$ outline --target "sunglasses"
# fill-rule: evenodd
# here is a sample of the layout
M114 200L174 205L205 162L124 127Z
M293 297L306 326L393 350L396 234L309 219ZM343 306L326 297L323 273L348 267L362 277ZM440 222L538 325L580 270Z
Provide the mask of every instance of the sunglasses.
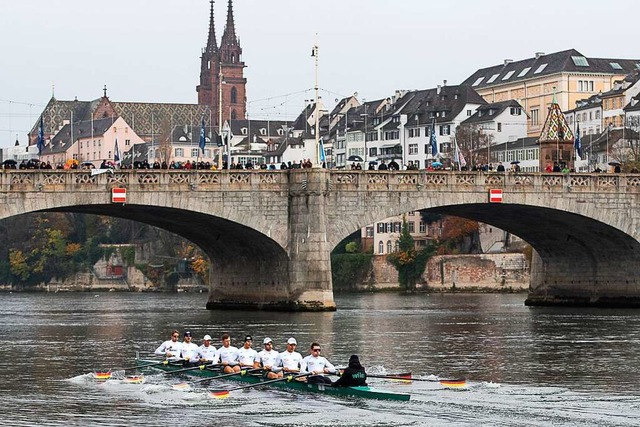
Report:
M311 350L315 352L316 351L321 351L321 349L319 348L315 348Z

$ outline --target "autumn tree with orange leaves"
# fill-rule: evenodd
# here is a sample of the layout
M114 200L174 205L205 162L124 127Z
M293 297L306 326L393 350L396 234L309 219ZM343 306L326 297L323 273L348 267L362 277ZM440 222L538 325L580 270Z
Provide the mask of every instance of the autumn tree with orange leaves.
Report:
M450 254L459 253L465 241L466 238L472 248L477 244L479 237L478 238L479 229L478 222L459 217L451 216L447 216L442 219L442 232L440 240L444 244L438 248L438 254Z

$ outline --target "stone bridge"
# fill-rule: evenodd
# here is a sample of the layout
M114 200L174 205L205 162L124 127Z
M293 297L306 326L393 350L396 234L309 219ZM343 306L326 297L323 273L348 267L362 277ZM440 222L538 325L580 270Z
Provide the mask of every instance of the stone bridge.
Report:
M437 213L464 217L497 226L524 239L536 249L527 305L640 306L640 175L519 173L515 174L462 172L388 171L340 171L317 169L287 171L187 171L123 170L92 176L89 171L30 170L0 172L0 219L32 212L77 212L121 217L154 225L185 237L202 248L212 261L208 308L242 308L284 310L334 310L335 306L332 290L330 252L342 239L362 227L412 210L427 209ZM111 203L111 188L127 188L127 203ZM489 189L502 189L503 203L488 203Z

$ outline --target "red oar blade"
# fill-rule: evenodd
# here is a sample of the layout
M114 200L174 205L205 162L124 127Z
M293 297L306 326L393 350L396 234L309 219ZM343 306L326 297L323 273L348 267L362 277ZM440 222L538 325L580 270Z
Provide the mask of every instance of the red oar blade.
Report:
M217 398L220 399L229 397L229 391L225 390L220 390L218 391L212 391L208 394L213 398Z
M439 381L442 386L450 388L459 388L466 387L466 379L440 379Z

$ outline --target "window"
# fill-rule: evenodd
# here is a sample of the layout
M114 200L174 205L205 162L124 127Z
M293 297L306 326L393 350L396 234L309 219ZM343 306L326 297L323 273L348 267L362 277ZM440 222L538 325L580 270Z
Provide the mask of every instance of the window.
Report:
M198 157L199 153L199 149L197 148L193 148L195 149L191 149L191 157Z
M377 226L377 232L380 233L384 233L384 223L378 223Z
M204 152L204 157L208 158L211 157L211 150L209 149L205 149Z
M446 135L450 135L450 125L441 125L440 127L440 131L439 133L441 136Z
M237 89L234 87L231 88L231 93L230 100L231 104L236 104L237 102Z
M600 119L600 110L596 110L595 113L595 119L598 120Z
M515 72L515 70L512 70L508 72L507 73L502 79L504 82L504 80L508 80Z
M466 109L467 114L467 117L470 117L472 114L472 110L468 109L467 111Z
M392 251L393 245L391 241L389 241L391 240L387 241L387 253L391 253Z
M528 73L530 71L531 67L527 67L525 68L519 73L517 77L522 77Z
M383 241L380 241L378 245L378 254L384 254L384 245Z
M408 147L408 153L409 155L414 154L418 154L418 144L409 144Z
M131 142L131 140L127 139L125 141L125 146L130 146Z
M366 226L366 237L370 238L374 237L374 231L373 227L368 226L367 228Z
M369 151L368 157L377 157L377 148L375 147L370 147L368 151Z
M491 83L495 81L499 75L499 73L495 73L497 74L493 74L491 77L487 82L487 83Z
M415 231L415 222L413 221L409 221L408 223L408 227L409 233L414 233Z
M426 223L422 221L420 221L419 225L419 229L420 233L426 233Z
M175 156L178 157L182 157L184 156L184 152L183 148L176 148L175 151Z
M541 65L534 71L534 74L538 74L542 72L546 68L547 64L546 63Z
M396 233L400 233L402 228L402 223L400 222L395 222L394 225L394 232Z
M472 86L478 86L484 79L484 77L479 77L473 84Z
M502 123L498 122L497 125L497 132L501 132L502 130Z
M531 125L534 126L539 125L539 110L538 108L534 108L530 110L531 121Z
M108 151L108 155L107 158L111 159L112 158L111 151Z
M511 107L510 110L510 114L513 115L521 115L521 108L517 107Z
M588 67L590 65L589 64L586 58L582 56L573 56L571 57L575 65L578 66Z
M622 70L622 68L619 63L615 62L611 62L610 65L613 69L620 70Z
M243 127L241 130L242 135L247 135L248 131L248 129Z

